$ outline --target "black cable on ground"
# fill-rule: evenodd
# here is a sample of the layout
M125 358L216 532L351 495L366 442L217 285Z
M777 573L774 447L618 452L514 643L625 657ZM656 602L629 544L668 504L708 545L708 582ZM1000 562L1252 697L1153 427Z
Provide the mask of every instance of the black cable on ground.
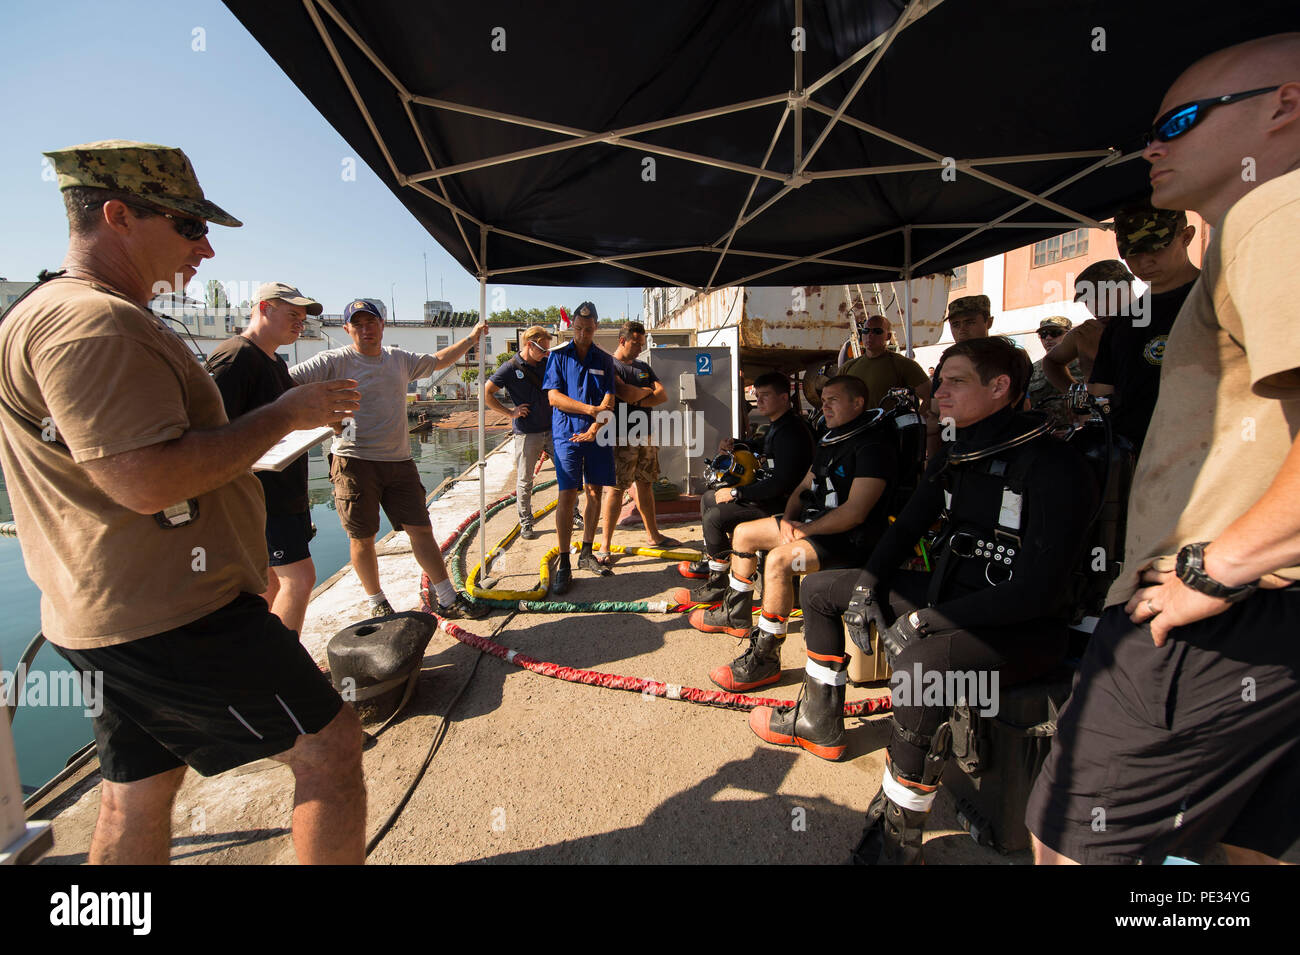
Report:
M484 654L479 652L466 678L448 705L435 732L423 761L402 797L384 822L367 843L365 853L367 859L393 826L413 795L448 731L450 723L450 717L460 699L472 681ZM511 610L492 632L491 637L498 636L517 614L518 610Z

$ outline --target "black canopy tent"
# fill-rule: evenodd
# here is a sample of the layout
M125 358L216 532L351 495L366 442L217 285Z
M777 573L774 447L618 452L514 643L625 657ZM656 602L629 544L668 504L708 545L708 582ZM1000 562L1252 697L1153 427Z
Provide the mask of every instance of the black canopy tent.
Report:
M495 2L453 4L404 0L226 0L227 5L302 91L443 247L480 280L480 314L486 313L485 282L578 286L679 285L702 291L735 284L832 284L893 280L942 271L1077 227L1098 227L1120 205L1149 191L1138 142L1169 84L1186 65L1216 48L1298 26L1294 0L1228 5L1208 0L985 0L657 0L655 4Z

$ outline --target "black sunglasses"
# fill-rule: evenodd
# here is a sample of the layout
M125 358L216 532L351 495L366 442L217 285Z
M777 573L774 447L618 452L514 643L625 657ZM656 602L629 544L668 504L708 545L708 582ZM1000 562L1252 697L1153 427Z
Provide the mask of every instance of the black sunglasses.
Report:
M201 219L181 216L167 212L157 207L143 203L126 202L125 204L138 211L142 210L166 218L181 237L189 241L195 241L207 235L209 230L206 222Z
M1060 337L1065 334L1064 330L1060 329L1055 330L1043 329L1036 332L1040 338L1047 337Z
M882 335L886 334L886 330L882 328L872 327L863 328L863 333L871 335Z
M1167 142L1180 136L1196 126L1208 113L1215 106L1228 104L1277 90L1280 86L1266 87L1194 101L1173 108L1158 118L1143 139L1143 148L1149 147L1153 141Z

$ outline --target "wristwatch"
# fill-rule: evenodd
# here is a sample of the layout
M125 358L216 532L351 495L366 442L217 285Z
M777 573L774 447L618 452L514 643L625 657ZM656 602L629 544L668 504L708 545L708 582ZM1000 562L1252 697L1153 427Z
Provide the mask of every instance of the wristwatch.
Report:
M1179 579L1190 588L1204 594L1233 603L1243 600L1258 589L1259 579L1234 588L1221 583L1208 575L1204 568L1204 550L1212 542L1196 542L1185 546L1177 553L1176 572Z

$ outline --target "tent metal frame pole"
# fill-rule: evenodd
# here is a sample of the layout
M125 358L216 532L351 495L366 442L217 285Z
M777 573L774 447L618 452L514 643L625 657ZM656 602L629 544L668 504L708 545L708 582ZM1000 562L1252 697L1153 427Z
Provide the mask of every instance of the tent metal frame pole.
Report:
M867 123L843 115L843 110L837 111L809 99L808 107L832 118L832 122L841 122L931 159L942 162L945 157L937 152ZM1068 208L1046 200L1045 195L1038 195L973 168L967 168L965 173L995 187L1046 207L1060 214L1094 228L1103 228L1100 222Z
M486 344L483 340L487 335L487 331L476 344L478 355L478 401L479 411L478 434L478 466L480 509L479 540L480 548L480 575L486 577L488 573L486 559L487 523L486 500L485 421L485 358ZM487 242L488 228L481 224L479 259L481 266L479 277L480 322L487 324L487 301L486 284Z
M802 257L791 262L741 278L730 284L737 285L751 284L754 280L784 269L809 262L835 253L847 248L873 241L901 232L904 226L897 226L873 235L852 240L811 255ZM901 271L898 265L886 266L875 264L867 264L867 267L889 272L897 273Z
M836 67L822 76L807 87L807 93L810 95L872 53L885 41L887 34L881 34L870 41ZM898 32L914 24L941 4L944 0L922 0L912 5L900 18Z
M906 357L910 359L914 358L913 341L912 273L911 226L904 226L904 274L905 308L904 316Z
M913 266L919 266L970 239L980 232L997 227L1012 216L1029 207L1033 202L1027 201L1000 215L988 223L983 224L972 231L917 262ZM1112 156L1103 158L1043 191L1044 196L1050 195L1103 167L1113 163L1125 161L1141 153L1134 153L1122 157ZM1103 224L1098 224L1098 228L1106 228Z
M795 178L802 179L808 165L829 136L906 23L910 21L922 4L922 0L912 0L880 40L879 45L872 53L870 59L841 101L837 108L829 112L830 118L813 144L807 151L801 163L795 167Z
M627 265L623 259L688 252L694 248L667 249L607 258L491 227L449 199L444 179L459 173L598 143L650 152L752 176L751 189L731 230L707 248L719 256L706 286L712 289L724 256L752 254L730 248L738 231L796 188L810 181L934 168L945 159L940 154L850 116L847 109L899 33L938 7L944 0L911 0L891 26L815 81L804 87L802 51L795 49L794 90L602 132L596 132L411 93L328 0L300 0L397 184L421 193L449 211L482 284L492 274L587 265L604 265L665 284L704 291L701 286ZM1132 159L1140 153L1122 155L1115 149L974 158L955 161L964 173L1027 201L987 224L916 225L920 228L970 228L970 233L920 260L906 265L911 271L989 228L1107 228L1103 223L1047 200L1047 196L1107 165ZM637 134L780 104L784 107L769 149L771 153L791 112L795 122L794 173L787 175L767 169L768 155L758 167L634 140ZM436 169L427 140L410 106L415 105L451 111L568 136L570 140ZM430 169L409 175L399 170L390 151L322 19L322 10L393 88L401 103ZM839 122L922 155L930 162L807 172L812 158ZM1058 184L1036 194L978 170L979 166L1095 157L1102 158ZM483 261L486 230L573 257L568 261L490 272ZM723 288L747 283L797 265L815 263L864 270L898 271L896 266L828 260L834 252L870 241L859 239L717 287ZM812 100L812 95L864 59L868 61L846 94L834 108ZM1066 223L1004 223L1007 218L1036 203L1072 220ZM803 110L812 109L830 118L815 142L805 153L802 142ZM760 178L782 182L783 187L754 211L747 211ZM480 243L477 255L462 220L480 227ZM803 0L795 0L796 25L803 25ZM423 184L431 180L438 181L438 194Z

